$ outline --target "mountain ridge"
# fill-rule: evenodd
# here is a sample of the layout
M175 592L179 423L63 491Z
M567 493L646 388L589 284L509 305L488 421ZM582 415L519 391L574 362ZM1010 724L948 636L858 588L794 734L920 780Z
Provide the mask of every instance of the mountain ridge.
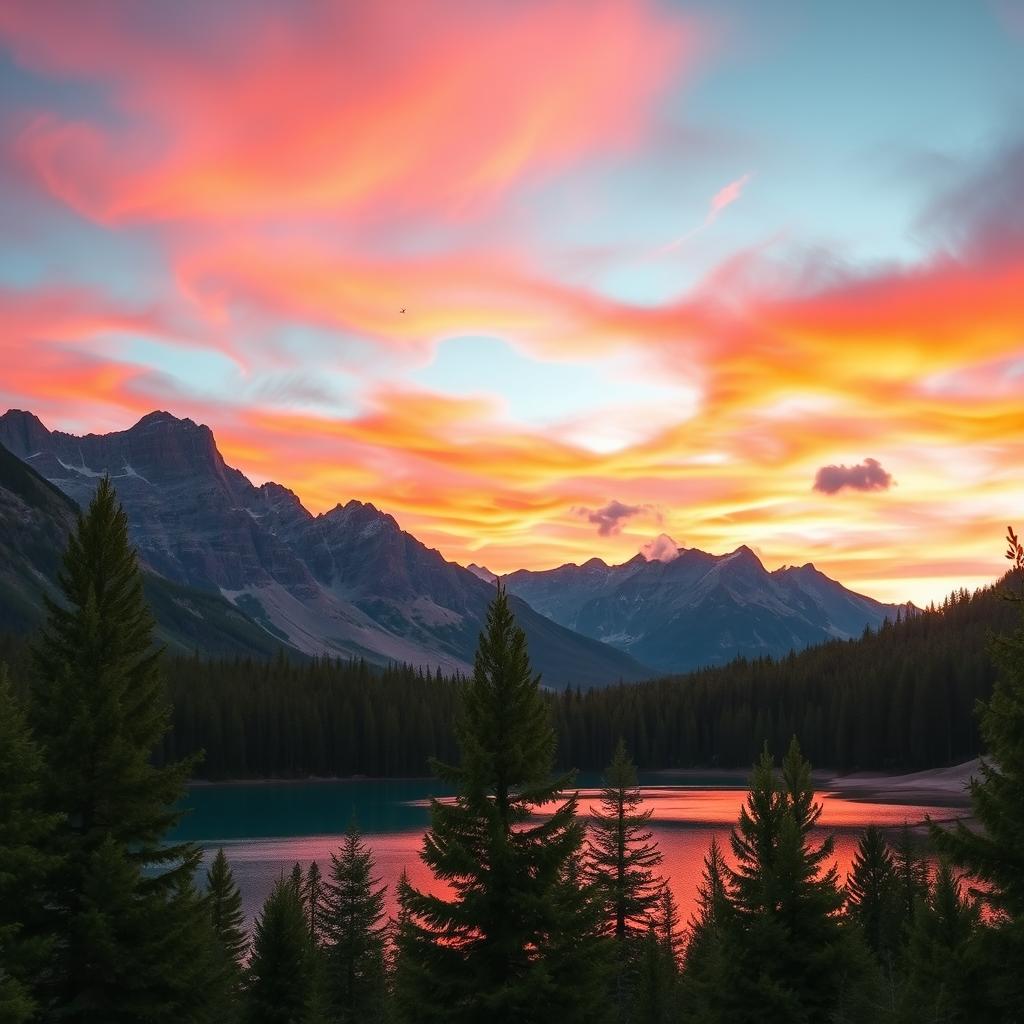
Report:
M314 516L286 486L271 482L257 486L223 460L210 427L161 411L152 412L124 431L78 436L47 429L33 413L13 409L0 417L0 441L79 505L87 504L101 475L110 475L129 518L130 532L142 561L165 579L224 597L253 621L302 653L366 658L377 663L401 662L468 674L493 586L402 530L393 516L356 499ZM648 677L652 671L620 651L558 625L514 597L515 612L530 641L532 660L548 685L600 685Z
M832 639L851 638L914 606L884 604L849 590L808 563L768 571L754 551L745 544L726 554L714 555L695 548L681 548L670 561L648 560L641 554L615 566L596 558L543 571L518 570L502 577L508 589L557 622L627 652L665 673L723 664L736 657L778 656Z

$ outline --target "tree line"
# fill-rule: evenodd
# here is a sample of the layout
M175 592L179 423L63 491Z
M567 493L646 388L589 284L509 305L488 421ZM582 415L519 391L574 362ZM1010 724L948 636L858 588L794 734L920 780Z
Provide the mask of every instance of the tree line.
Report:
M880 627L853 641L836 641L779 659L737 660L726 666L648 682L545 695L555 727L558 765L596 773L609 763L621 736L642 768L748 767L764 745L783 750L793 734L801 737L808 757L818 766L838 770L913 770L959 763L977 756L982 748L974 706L991 695L996 669L987 644L990 634L1011 628L1014 610L1000 594L1016 581L1008 578L995 587L953 594L940 606ZM163 754L171 761L199 748L206 753L198 771L206 778L316 776L423 776L431 756L450 761L455 752L454 721L465 681L405 667L375 669L364 663L325 658L303 664L285 660L210 660L195 658L170 659L166 668L175 717Z
M1019 838L1024 832L1024 625L994 643L999 674L980 721L989 756L972 788L973 811L984 830L930 828L940 867L933 874L906 835L893 848L876 828L863 833L850 877L842 881L832 863L832 838L820 838L810 763L793 737L779 769L764 746L725 856L716 842L707 851L696 914L682 926L641 803L634 763L620 740L606 769L600 811L589 826L579 817L572 772L557 772L552 707L531 670L526 641L500 588L489 611L471 676L457 691L454 757L431 766L456 791L453 800L433 801L420 855L438 885L420 892L401 877L396 918L388 921L372 858L354 824L324 874L316 864L279 879L248 936L229 862L220 852L200 885L196 847L166 842L192 761L153 761L172 721L125 516L105 480L70 541L60 579L65 602L49 605L47 627L35 646L25 698L0 677L0 1020L15 1022L239 1022L273 1024L580 1021L632 1024L858 1021L926 1022L1021 1021L1024 1000L1024 888ZM1024 568L1024 552L1011 531L1010 555Z
M792 734L801 736L807 756L820 768L909 771L960 763L977 756L982 747L974 705L990 696L996 672L988 637L1012 627L1014 608L1000 595L1020 582L1018 572L992 587L950 595L941 605L882 626L853 641L835 641L778 659L739 659L727 665L647 682L546 695L556 733L558 765L598 773L609 761L621 736L641 768L744 767L754 762L766 740L772 749L783 750ZM209 659L198 656L164 658L163 669L172 710L171 729L161 742L158 757L169 763L203 750L194 774L207 779L362 775L399 777L424 776L431 756L450 761L456 750L454 720L465 680L403 666L380 668L359 660ZM24 677L31 661L24 638L0 636L0 656Z

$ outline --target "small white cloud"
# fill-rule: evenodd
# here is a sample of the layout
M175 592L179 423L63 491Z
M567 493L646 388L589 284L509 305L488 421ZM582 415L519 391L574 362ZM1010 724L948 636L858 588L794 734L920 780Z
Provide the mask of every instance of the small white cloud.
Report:
M641 547L640 552L648 561L670 562L679 556L679 548L675 541L666 534L662 533L652 540L646 543Z

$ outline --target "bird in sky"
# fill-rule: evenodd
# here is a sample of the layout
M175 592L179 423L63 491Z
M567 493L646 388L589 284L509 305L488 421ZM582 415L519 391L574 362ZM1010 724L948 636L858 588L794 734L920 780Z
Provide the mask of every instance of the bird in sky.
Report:
M404 307L400 309L400 314L405 314L406 312L406 307L405 309Z

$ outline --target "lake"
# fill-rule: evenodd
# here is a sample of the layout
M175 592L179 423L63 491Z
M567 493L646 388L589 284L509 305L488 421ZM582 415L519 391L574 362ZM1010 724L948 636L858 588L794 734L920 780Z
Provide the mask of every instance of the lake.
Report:
M451 794L442 783L432 779L372 780L210 784L191 786L185 804L186 814L172 838L193 840L202 847L206 864L223 845L242 895L243 908L251 924L275 880L299 862L304 869L315 859L325 874L349 823L354 817L375 855L377 874L388 887L388 909L394 913L394 887L404 867L413 885L429 890L434 880L417 855L429 820L428 799ZM645 806L652 809L651 828L665 858L661 871L669 880L685 921L694 907L703 858L713 835L728 849L728 837L747 791L728 778L687 778L685 785L666 782L664 775L640 775ZM919 823L929 814L934 820L948 820L968 813L962 808L856 800L825 791L818 794L823 806L822 827L836 836L835 859L844 880L862 828L871 823L890 828ZM598 778L579 777L581 812L597 801Z

